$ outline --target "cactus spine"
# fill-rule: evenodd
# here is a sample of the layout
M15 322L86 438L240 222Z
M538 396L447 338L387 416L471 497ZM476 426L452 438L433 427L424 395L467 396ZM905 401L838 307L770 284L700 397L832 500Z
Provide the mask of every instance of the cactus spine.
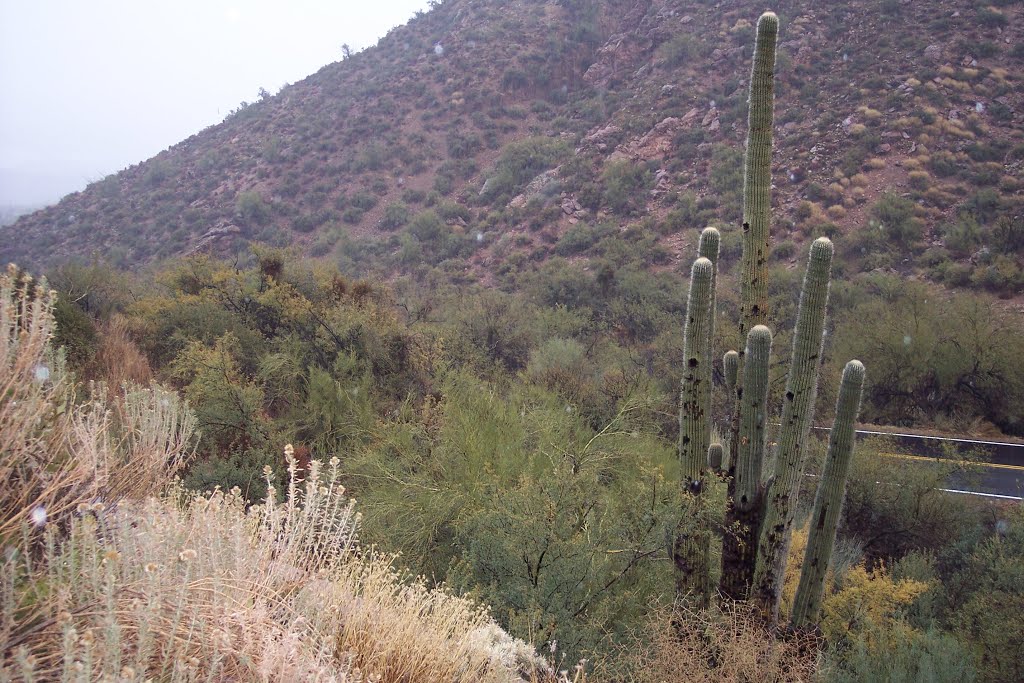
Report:
M693 263L687 306L687 316L684 332L684 370L681 387L679 454L684 496L689 497L695 514L700 518L703 504L704 481L710 436L709 428L710 416L701 402L702 394L703 366L711 361L706 354L709 311L713 288L713 264L708 258L700 257ZM679 531L673 552L673 559L676 570L677 591L681 594L688 594L707 604L710 597L709 556L710 532L700 519L685 520L690 526Z
M774 90L774 73L779 23L777 16L771 12L765 12L758 21L754 56L749 88L748 134L746 147L744 183L742 279L740 332L744 337L753 326L767 323L767 262L769 253L771 164Z
M816 395L833 250L832 242L823 236L812 243L802 291L784 400L774 477L769 487L759 546L754 582L755 595L764 614L777 615L789 538L795 512L796 500Z
M758 325L751 330L747 338L743 376L737 456L733 469L734 475L731 493L732 505L727 512L726 523L731 532L723 539L723 570L720 588L723 594L733 599L746 598L752 579L755 553L761 516L763 491L761 476L765 447L769 365L773 335L766 326Z
M845 493L854 442L854 424L858 416L866 369L858 360L850 360L844 368L823 474L816 496L810 531L800 579L794 602L792 621L793 627L804 628L816 622L820 610L826 573L831 556L838 522Z

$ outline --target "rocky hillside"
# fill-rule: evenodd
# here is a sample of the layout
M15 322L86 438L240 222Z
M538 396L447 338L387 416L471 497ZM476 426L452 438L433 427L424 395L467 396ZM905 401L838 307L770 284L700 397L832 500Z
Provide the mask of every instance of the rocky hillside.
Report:
M243 104L227 119L154 157L1 229L0 259L42 266L95 255L129 267L200 250L232 254L254 241L299 247L309 255L330 257L348 268L392 271L440 267L448 276L489 281L551 256L598 258L603 236L634 229L648 250L650 267L671 267L708 221L725 226L725 256L737 253L741 189L741 158L746 125L746 91L756 12L748 3L659 0L513 0L448 0L383 38L378 45L252 104ZM1019 2L864 0L832 3L785 0L774 7L783 22L777 68L775 257L794 259L799 244L818 234L841 235L848 268L911 271L952 285L985 288L1011 297L1024 286L1024 226L1020 221L1024 178L1024 6Z

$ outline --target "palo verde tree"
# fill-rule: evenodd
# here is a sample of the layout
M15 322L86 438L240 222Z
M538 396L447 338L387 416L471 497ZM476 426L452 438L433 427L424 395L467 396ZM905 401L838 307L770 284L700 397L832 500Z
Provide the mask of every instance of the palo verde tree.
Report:
M767 12L759 18L750 87L750 107L744 182L741 332L747 341L742 352L728 351L723 358L726 386L734 397L729 455L725 455L721 444L711 444L711 365L719 234L715 228L705 228L692 270L684 336L684 370L681 384L679 453L685 509L696 514L697 523L678 530L671 548L678 592L697 604L708 605L711 595L709 551L712 529L701 512L707 505L704 494L714 474L727 477L729 490L719 591L733 600L753 599L766 620L777 621L788 547L817 391L834 245L824 237L812 243L802 288L775 456L767 458L768 373L773 336L767 325L767 261L769 253L771 164L774 66L779 23L775 13ZM809 544L795 604L794 625L803 627L815 624L852 454L853 435L864 379L864 366L851 360L844 371L824 476L817 496L814 515L817 525ZM765 463L774 461L774 471L765 472Z

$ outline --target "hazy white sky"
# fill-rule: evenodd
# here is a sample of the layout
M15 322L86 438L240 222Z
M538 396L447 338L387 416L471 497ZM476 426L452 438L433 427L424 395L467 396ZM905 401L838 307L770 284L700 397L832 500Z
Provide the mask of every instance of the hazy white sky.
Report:
M295 82L340 58L344 42L355 51L373 44L391 28L409 20L417 10L427 9L427 0L23 0L0 0L0 205L47 203L90 182L151 156L211 124L219 122L242 101L254 102L261 87L275 94L283 84Z

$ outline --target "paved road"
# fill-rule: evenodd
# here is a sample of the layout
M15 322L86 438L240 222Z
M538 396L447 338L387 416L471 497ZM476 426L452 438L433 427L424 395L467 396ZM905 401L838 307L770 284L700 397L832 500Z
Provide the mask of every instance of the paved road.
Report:
M857 430L858 437L883 436L888 438L894 447L890 453L882 453L888 457L925 461L955 457L981 461L977 466L978 473L969 475L953 475L950 479L947 491L1010 500L1024 500L1024 444L957 438L926 436L865 430ZM814 428L827 431L824 427Z

